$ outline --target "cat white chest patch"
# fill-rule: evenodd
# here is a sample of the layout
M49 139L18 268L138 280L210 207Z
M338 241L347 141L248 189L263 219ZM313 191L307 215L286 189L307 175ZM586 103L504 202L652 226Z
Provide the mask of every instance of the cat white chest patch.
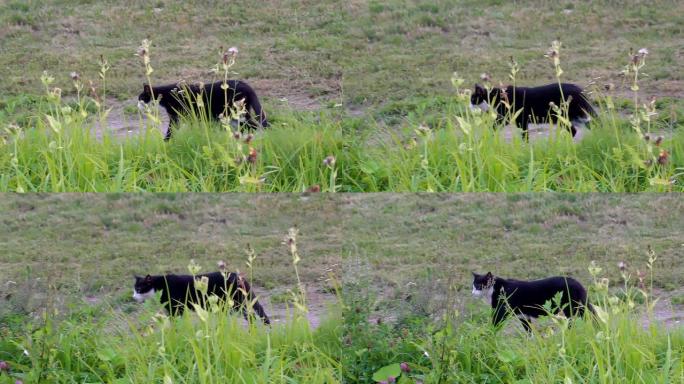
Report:
M134 290L133 299L138 302L141 303L145 301L147 299L154 296L155 295L155 291L156 290L152 289L150 291L143 293L138 293L138 292Z

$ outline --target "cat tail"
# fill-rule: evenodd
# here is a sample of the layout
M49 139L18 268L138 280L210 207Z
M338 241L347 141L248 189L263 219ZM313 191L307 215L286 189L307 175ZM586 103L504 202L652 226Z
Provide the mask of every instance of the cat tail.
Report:
M253 89L249 88L249 92L246 92L247 101L248 105L252 107L254 111L258 118L258 121L261 126L265 128L269 126L269 123L266 117L265 111L263 109L256 93Z

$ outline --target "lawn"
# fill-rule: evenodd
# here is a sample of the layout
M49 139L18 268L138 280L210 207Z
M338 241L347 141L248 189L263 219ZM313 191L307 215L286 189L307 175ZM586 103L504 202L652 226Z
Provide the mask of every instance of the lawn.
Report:
M256 7L197 2L7 2L0 5L0 63L6 70L0 89L0 125L3 129L0 150L0 191L301 191L311 188L326 191L600 191L604 192L681 191L684 184L681 59L682 5L678 2L630 2L630 6L611 2L549 2L540 7L537 2L475 2L451 0L435 4L417 1L367 2L262 2ZM165 146L158 131L166 130L164 116L138 113L135 104L143 82L209 81L222 78L221 53L234 45L239 51L236 62L227 75L248 80L263 100L273 126L249 142L226 135L226 126L191 118L183 122L176 138ZM493 85L514 82L525 86L566 80L587 87L600 112L591 129L573 141L562 128L535 127L530 145L520 140L518 129L497 129L492 117L469 111L466 91L487 72ZM560 40L560 76L546 55L553 39ZM152 42L148 51L152 70L148 75L137 51L144 38ZM634 54L643 47L648 51L638 65L630 67ZM244 164L251 150L256 154L250 166ZM331 155L337 166L322 162Z

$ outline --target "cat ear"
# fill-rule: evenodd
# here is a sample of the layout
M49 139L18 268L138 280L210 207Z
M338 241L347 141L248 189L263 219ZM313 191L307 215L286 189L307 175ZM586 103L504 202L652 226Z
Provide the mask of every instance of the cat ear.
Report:
M151 282L152 280L151 274L150 276L149 274L145 277L145 281L147 282Z
M478 84L475 84L475 93L478 94L485 94L486 92L485 88Z
M487 272L486 276L487 278L491 278L493 276L491 272Z
M150 93L151 91L150 85L146 83L144 83L143 86L143 92L146 93Z

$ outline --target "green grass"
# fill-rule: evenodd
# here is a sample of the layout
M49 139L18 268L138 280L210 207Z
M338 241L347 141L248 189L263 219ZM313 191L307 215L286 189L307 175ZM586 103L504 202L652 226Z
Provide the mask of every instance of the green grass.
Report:
M117 383L161 382L198 382L288 383L294 381L310 383L338 383L340 344L340 315L332 312L316 329L312 329L303 313L294 311L287 322L276 324L269 328L254 324L247 326L236 316L229 316L219 308L214 312L203 312L203 318L188 314L177 319L155 314L159 305L146 305L146 310L139 311L133 316L104 308L71 309L60 321L52 320L56 313L49 307L41 325L28 325L5 336L0 344L0 358L9 362L13 372L12 377L31 383L106 382ZM0 383L11 382L7 376L0 374Z
M547 4L494 2L485 6L467 1L448 1L435 5L418 1L358 2L341 7L334 1L311 5L294 1L250 7L164 2L145 4L124 1L84 6L64 3L3 3L2 49L7 81L0 85L0 143L0 191L301 191L317 185L324 191L602 191L607 192L682 191L684 173L681 90L676 57L681 15L679 2L635 3L628 7L608 2L577 5L573 1ZM147 128L131 111L142 82L207 81L225 76L246 78L263 98L273 125L250 144L259 154L254 165L236 164L250 150L213 125L192 117L169 145L162 144L156 123ZM494 119L470 113L465 92L483 71L491 75L493 84L514 82L525 85L561 80L577 82L587 87L602 110L590 133L575 144L563 133L534 140L531 145L493 133ZM133 120L132 132L123 140L120 134L93 135L95 120L105 120L108 106ZM217 50L235 45L241 49L235 65L215 73L209 70L220 60ZM552 39L563 41L560 53L561 77L544 55ZM647 66L630 67L629 51L648 47ZM151 39L147 67L134 54L143 37ZM666 138L658 147L642 138L645 133ZM413 142L414 130L423 124L432 129ZM646 118L650 96L658 96L654 104L657 114ZM449 80L457 70L461 89L454 89ZM322 161L331 154L337 159L336 166L325 166ZM72 70L81 73L77 87L67 74ZM516 60L518 71L510 78L510 58ZM627 119L635 110L640 117L638 124ZM113 116L107 133L119 129ZM605 83L615 85L614 91L603 91ZM624 77L615 75L626 67L630 69ZM46 69L55 79L39 75ZM636 100L632 90L639 86Z
M273 99L284 97L313 96L324 102L332 101L373 106L417 96L450 95L449 76L457 70L473 83L483 71L490 73L495 81L507 81L507 59L513 55L522 65L521 79L526 82L555 80L543 55L551 40L558 39L564 42L563 62L568 80L586 84L595 77L601 77L600 82L623 83L617 73L626 62L629 49L650 48L652 69L642 90L648 94L678 99L681 95L680 50L679 41L684 10L679 1L629 1L629 5L607 1L579 4L572 1L548 2L523 2L451 0L434 3L412 0L373 1L363 0L343 5L331 0L311 4L300 0L266 1L254 6L193 1L188 2L160 1L150 3L127 0L119 0L106 4L91 1L75 2L64 1L36 2L7 1L0 5L0 48L4 53L0 59L0 66L5 69L0 95L37 94L43 89L37 77L46 69L58 75L57 86L66 90L70 84L68 73L79 70L86 79L97 79L98 57L103 54L112 66L108 88L116 98L128 99L140 92L144 77L133 54L141 39L152 39L155 77L164 83L180 79L205 80L206 72L217 60L219 47L237 46L241 52L237 70L240 77L256 82L257 90Z
M481 309L469 307L463 312L447 308L443 317L432 319L423 314L401 309L394 313L401 316L398 323L369 322L369 301L361 295L350 296L351 302L345 317L345 327L343 371L346 383L387 382L388 374L398 379L398 383L553 383L649 383L680 382L684 377L684 327L668 329L659 324L642 325L642 318L652 315L648 305L637 305L633 308L626 302L610 301L605 292L594 292L591 296L600 315L595 318L589 316L569 322L563 317L548 317L533 325L532 335L528 335L515 320L508 320L498 332L490 326L491 313L483 302ZM409 372L400 370L399 363L407 364ZM388 373L393 364L394 372Z
M49 119L37 121L35 128L14 131L0 148L0 190L4 191L181 192L297 192L319 185L321 191L337 192L414 191L530 191L607 192L682 191L684 187L684 130L673 131L658 144L641 136L651 128L642 122L638 130L616 117L613 110L594 123L590 132L578 143L562 130L527 144L517 137L507 140L494 130L491 116L471 112L467 107L467 97L460 97L443 105L444 116L430 129L420 130L417 121L426 115L413 116L417 122L400 131L381 132L376 128L376 124L363 119L339 120L334 113L280 115L274 120L273 127L258 134L252 142L236 139L222 126L191 117L169 143L163 142L157 125L140 123L140 134L120 138L107 134L97 137L94 119L87 120L88 112L83 103L71 108L54 101L47 106ZM331 155L337 161L327 164L323 161Z

